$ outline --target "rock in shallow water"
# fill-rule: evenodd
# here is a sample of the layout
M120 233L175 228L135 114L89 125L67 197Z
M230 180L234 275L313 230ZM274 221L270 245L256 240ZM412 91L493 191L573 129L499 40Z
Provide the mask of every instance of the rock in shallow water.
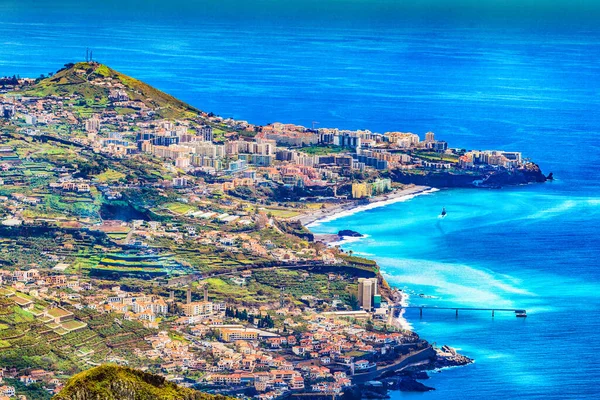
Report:
M429 387L419 382L412 378L404 377L399 383L399 390L405 392L425 392L435 390L435 388Z
M341 230L338 232L338 236L343 237L362 237L363 235L355 231L351 230Z

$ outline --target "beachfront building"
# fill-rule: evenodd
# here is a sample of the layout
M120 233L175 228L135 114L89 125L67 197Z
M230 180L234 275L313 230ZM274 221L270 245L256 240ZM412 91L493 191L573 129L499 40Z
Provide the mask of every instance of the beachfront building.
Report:
M382 194L391 190L392 188L391 183L391 179L388 178L382 179L377 178L374 182L368 183L370 182L352 183L352 198L356 199L367 198L376 195Z
M391 183L391 179L387 178L383 179L378 178L371 184L372 188L372 193L375 195L381 194L390 191L392 188Z
M358 299L359 305L364 311L369 311L380 306L380 296L378 293L378 283L376 278L359 278L358 283Z
M370 186L368 183L364 182L360 183L353 183L352 186L352 198L357 199L365 198L370 196L369 190L368 186Z

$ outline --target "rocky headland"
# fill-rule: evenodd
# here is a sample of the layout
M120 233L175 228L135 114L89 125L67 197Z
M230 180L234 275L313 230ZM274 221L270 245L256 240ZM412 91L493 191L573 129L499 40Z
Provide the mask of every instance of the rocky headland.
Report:
M547 176L543 174L539 166L534 163L527 163L523 167L513 170L500 169L487 171L437 170L425 171L419 170L417 174L411 170L406 170L398 169L390 171L390 176L394 182L398 182L404 184L411 184L428 186L438 188L451 188L455 187L466 188L499 188L503 186L507 186L522 185L530 183L542 183L548 180L553 180L553 174L551 173Z

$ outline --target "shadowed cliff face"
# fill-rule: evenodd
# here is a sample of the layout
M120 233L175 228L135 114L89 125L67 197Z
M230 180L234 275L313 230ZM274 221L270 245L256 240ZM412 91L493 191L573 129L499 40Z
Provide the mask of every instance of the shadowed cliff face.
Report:
M531 183L541 183L547 180L538 165L531 163L515 171L505 171L507 170L479 173L457 173L442 171L432 171L422 174L408 173L402 170L394 170L389 173L393 181L405 184L411 184L424 185L438 188L465 187L492 187L516 185L521 185Z
M57 400L179 400L226 400L231 398L225 396L205 394L191 389L179 387L171 382L166 381L164 377L128 368L110 365L104 365L83 372L72 377L61 392L52 399Z

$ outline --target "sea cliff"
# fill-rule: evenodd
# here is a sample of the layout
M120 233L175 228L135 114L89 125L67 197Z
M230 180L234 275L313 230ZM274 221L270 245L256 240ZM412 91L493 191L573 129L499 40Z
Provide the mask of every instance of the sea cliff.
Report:
M495 188L506 186L521 185L531 183L542 183L550 179L552 175L545 176L537 164L531 163L514 170L503 169L484 171L477 171L435 170L427 171L419 170L417 174L411 170L407 170L397 169L390 171L390 176L393 181L404 184L412 184L421 185L439 188L446 188L459 187L463 188L474 187Z

